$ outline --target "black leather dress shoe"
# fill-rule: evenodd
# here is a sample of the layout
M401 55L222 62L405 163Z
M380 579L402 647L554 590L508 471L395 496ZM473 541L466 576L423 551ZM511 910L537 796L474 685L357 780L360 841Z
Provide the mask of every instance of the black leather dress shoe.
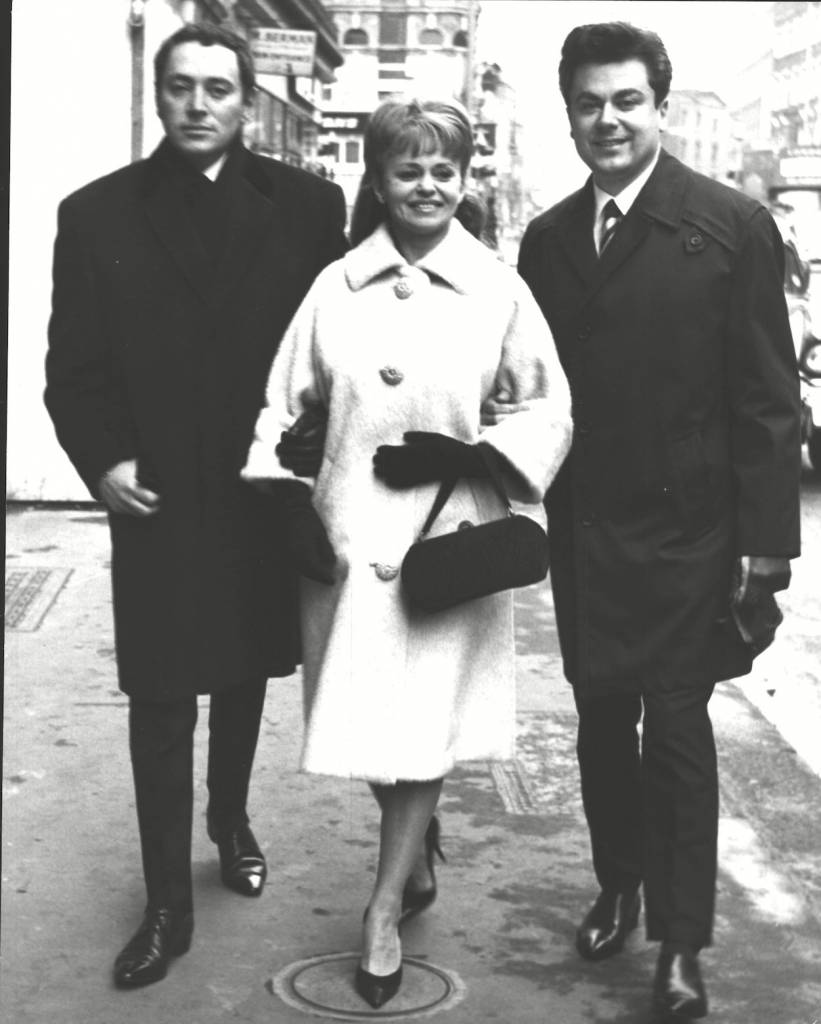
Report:
M657 964L653 990L653 1006L660 1024L670 1024L704 1017L707 1013L707 996L701 976L697 954L691 951L671 952L662 949Z
M576 947L581 956L588 960L597 961L611 956L621 951L628 933L637 927L641 903L640 895L636 889L625 892L603 890L599 895L577 931L576 940Z
M266 861L249 825L245 823L223 833L214 833L209 828L209 835L217 845L220 861L222 882L230 889L247 896L259 896L262 892L267 875Z
M120 988L137 988L159 981L166 975L170 958L186 953L190 946L193 927L193 914L176 912L167 908L148 908L140 927L115 960L114 971L115 985Z

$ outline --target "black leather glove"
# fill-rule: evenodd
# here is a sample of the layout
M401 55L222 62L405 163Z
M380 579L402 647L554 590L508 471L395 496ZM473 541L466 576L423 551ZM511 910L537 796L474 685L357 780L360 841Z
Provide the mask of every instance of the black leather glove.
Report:
M288 550L298 571L306 577L321 583L333 584L335 580L334 568L337 560L323 523L311 502L311 490L307 485L297 481L271 481L268 491L277 502L282 516Z
M405 488L437 480L460 477L486 477L488 473L486 464L476 445L469 444L441 434L430 432L408 432L403 435L404 445L382 445L377 448L373 458L374 474L391 488ZM492 450L484 446L486 453Z
M783 616L773 595L776 591L786 589L790 580L789 560L777 558L745 557L737 560L734 572L734 587L731 602L731 610L738 629L744 641L752 647L754 656L758 655L773 642L777 628L783 620Z
M300 416L289 430L282 432L280 441L275 450L281 465L300 477L317 477L321 466L327 427L327 420L323 413L310 409Z

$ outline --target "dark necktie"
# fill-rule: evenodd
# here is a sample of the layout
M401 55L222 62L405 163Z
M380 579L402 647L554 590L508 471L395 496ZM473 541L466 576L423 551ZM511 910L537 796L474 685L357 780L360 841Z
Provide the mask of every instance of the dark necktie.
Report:
M613 199L609 199L603 208L602 213L602 229L599 246L599 256L603 255L604 251L611 240L623 216L621 212Z

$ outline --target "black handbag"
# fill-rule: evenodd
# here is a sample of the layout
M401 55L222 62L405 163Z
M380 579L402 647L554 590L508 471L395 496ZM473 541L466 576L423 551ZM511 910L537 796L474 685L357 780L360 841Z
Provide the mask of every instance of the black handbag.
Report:
M426 612L442 611L462 603L509 589L530 585L545 580L549 566L548 536L536 521L526 516L514 513L497 468L479 445L479 450L484 456L491 480L507 511L505 518L478 525L463 522L456 531L428 539L428 533L455 487L456 478L443 481L418 539L407 551L401 566L401 583L405 599L412 608Z

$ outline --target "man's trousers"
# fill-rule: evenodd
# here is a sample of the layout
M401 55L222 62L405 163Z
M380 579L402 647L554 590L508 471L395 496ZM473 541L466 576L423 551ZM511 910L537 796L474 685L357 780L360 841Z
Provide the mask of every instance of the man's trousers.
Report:
M193 696L172 702L148 702L131 697L129 717L130 745L145 882L149 906L188 911L192 909L191 852L193 801L193 741L197 715L197 698ZM251 773L267 683L263 679L213 694L210 698L207 783L208 791L208 820L213 833L228 831L248 821L246 806Z
M680 943L699 949L711 943L717 867L718 789L716 752L708 705L713 686L660 687L638 694L615 694L576 700L579 717L577 753L579 759L583 803L590 831L594 867L601 889L626 891L643 883L648 939ZM640 744L637 727L643 715L642 735Z

